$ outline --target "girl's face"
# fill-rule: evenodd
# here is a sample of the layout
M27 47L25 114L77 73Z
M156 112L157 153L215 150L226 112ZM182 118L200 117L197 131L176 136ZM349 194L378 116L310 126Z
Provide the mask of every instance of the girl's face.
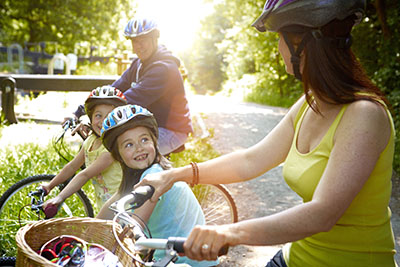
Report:
M102 105L96 105L93 112L91 120L92 128L95 133L99 136L100 136L101 132L102 124L104 120L107 116L114 108L114 106L112 105L100 104Z
M154 162L156 154L155 146L149 129L142 126L137 127L126 131L124 133L117 137L117 141L118 149L120 155L125 164L129 167L133 169L144 169L150 166Z

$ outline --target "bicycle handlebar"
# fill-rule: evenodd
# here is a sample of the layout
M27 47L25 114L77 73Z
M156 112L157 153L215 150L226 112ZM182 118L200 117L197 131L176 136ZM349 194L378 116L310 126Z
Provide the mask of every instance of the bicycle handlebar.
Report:
M62 134L61 135L57 140L56 143L58 143L60 139L62 139L68 129L71 129L72 132L78 125L80 121L75 118L69 118L64 122L62 126L63 130ZM80 132L82 131L77 131L77 132L82 139L84 140L87 138Z
M136 246L154 249L163 249L165 250L171 248L177 252L180 253L184 253L183 243L187 240L187 238L181 237L169 237L168 239L164 239L150 238L152 239L144 238L139 238L135 243ZM218 256L226 255L228 252L229 246L225 244L220 250L218 254Z
M153 186L149 185L145 185L145 186L138 187L137 189L133 191L129 194L118 201L114 203L118 212L122 212L121 213L126 211L125 206L128 202L129 203L131 207L130 209L135 209L141 207L145 202L151 198L154 193L155 190Z
M147 266L167 266L168 262L175 261L176 253L184 253L183 245L187 238L181 237L170 237L167 239L147 238L143 232L138 234L134 234L133 238L135 239L135 246L139 251L141 248L150 249L160 249L167 250L166 257L160 260L160 262L151 263L151 265L144 265ZM139 224L127 214L127 210L141 207L145 202L151 198L155 190L153 186L149 185L145 185L137 188L128 195L113 203L109 208L118 213L114 219L119 216L123 220L132 223L134 226ZM218 256L226 255L230 246L226 245L219 250ZM125 209L126 204L129 204L131 208Z

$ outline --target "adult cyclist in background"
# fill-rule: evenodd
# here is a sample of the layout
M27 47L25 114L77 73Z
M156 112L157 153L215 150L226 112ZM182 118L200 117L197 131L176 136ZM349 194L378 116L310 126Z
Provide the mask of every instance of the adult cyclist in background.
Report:
M394 148L394 124L388 108L388 103L380 89L375 86L364 72L362 66L351 50L351 30L362 18L366 0L267 0L263 12L253 25L261 32L271 31L280 33L279 50L286 65L286 71L301 80L304 87L304 95L291 108L279 124L261 141L250 148L228 154L199 164L197 169L195 164L148 175L137 185L150 184L155 187L154 201L176 181L207 183L232 183L250 180L283 163L283 176L288 185L303 199L303 203L281 212L261 218L246 220L237 223L217 226L199 226L194 228L184 245L185 255L196 260L216 258L218 252L223 245L285 245L266 266L270 267L339 266L363 267L370 266L396 266L394 259L394 238L390 219L391 213L389 206Z
M180 60L176 57L163 45L158 45L158 39L160 33L154 20L146 18L134 18L129 21L126 26L123 33L126 38L131 40L133 52L138 56L133 60L129 68L111 85L122 91L126 98L128 103L142 106L151 111L156 119L159 126L159 148L162 155L170 153L185 144L189 133L193 131L187 98L185 92L183 80L179 70ZM74 113L77 118L84 114L83 106L80 106Z

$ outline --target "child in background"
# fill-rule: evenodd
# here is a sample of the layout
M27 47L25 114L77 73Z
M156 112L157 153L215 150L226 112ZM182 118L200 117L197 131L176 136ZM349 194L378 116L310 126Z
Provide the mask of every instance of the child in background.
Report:
M90 125L92 132L84 142L82 147L79 152L72 161L65 165L58 175L47 184L41 186L47 193L56 186L64 182L75 174L84 163L86 168L77 174L67 186L56 197L45 202L43 206L44 210L52 210L46 213L47 217L53 217L56 213L58 206L67 198L76 192L91 178L94 186L96 199L96 206L100 209L104 204L117 190L122 178L122 172L119 164L104 147L101 141L100 134L103 120L115 107L125 105L127 101L121 91L111 86L104 86L96 88L92 91L85 102L85 109L90 121Z
M103 144L116 160L120 162L123 172L123 178L119 190L102 208L97 217L103 219L113 219L113 213L108 207L113 203L132 191L135 184L147 174L157 172L171 168L169 161L159 152L158 145L158 127L155 119L152 114L146 109L136 105L126 105L115 109L110 113L104 121L102 131ZM201 225L205 224L205 218L200 206L192 191L186 183L182 182L180 183L175 183L173 187L156 202L147 202L141 207L135 210L135 214L145 221L151 233L153 238L183 237L187 237L190 232L195 225ZM217 264L217 261L197 261L191 260L186 257L180 257L176 263L185 263L191 266L213 266ZM165 252L161 250L156 250L154 256L157 261L164 256Z

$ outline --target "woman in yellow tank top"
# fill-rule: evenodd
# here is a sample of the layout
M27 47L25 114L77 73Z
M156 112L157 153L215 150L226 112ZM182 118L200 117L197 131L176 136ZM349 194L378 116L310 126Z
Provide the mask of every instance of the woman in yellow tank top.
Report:
M222 245L274 245L287 243L267 266L297 266L301 267L316 266L396 266L394 259L394 240L390 221L391 213L388 205L391 192L392 163L394 152L394 127L385 96L368 78L350 48L352 41L350 33L354 25L361 21L366 0L267 0L263 12L253 25L260 31L274 31L280 34L279 50L285 62L287 71L303 82L305 94L289 111L280 123L259 143L247 149L239 151L199 164L198 168L188 166L146 176L139 185L152 184L156 189L153 201L170 188L173 182L180 181L206 183L231 183L250 180L284 162L283 174L287 183L303 200L302 204L270 216L222 226L201 226L194 228L184 246L187 256L196 260L214 260Z

